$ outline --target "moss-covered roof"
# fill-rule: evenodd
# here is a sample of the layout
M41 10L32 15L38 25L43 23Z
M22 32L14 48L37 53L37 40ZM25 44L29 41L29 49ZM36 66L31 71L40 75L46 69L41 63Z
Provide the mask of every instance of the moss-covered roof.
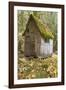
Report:
M52 32L49 31L47 26L42 23L37 17L32 14L31 13L30 18L32 18L34 20L37 26L40 33L42 37L46 39L51 39L49 38L53 39L54 37L52 33Z

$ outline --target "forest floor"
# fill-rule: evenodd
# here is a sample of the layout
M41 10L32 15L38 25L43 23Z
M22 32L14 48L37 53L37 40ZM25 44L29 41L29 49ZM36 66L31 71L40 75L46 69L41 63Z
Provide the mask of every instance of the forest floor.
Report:
M42 78L50 78L57 77L58 76L58 72L57 69L58 71L57 64L57 55L55 54L53 54L52 57L49 57L45 59L37 58L32 58L27 60L25 57L21 58L19 58L18 63L18 79L29 79Z

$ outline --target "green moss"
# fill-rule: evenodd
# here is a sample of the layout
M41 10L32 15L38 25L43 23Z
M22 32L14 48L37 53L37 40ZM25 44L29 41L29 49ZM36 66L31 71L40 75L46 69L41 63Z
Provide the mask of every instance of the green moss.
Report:
M52 32L50 32L47 26L43 24L42 22L35 16L33 14L31 14L28 21L29 24L29 20L34 20L35 23L35 22L41 35L44 39L50 39L50 38L53 39L55 37L53 36ZM24 36L25 32L23 33ZM27 29L25 31L26 31ZM27 28L27 27L26 27Z
M34 20L37 26L38 27L40 32L43 37L43 38L47 39L51 38L52 40L54 38L53 34L48 30L48 26L47 28L46 25L43 24L37 17L32 14L31 16Z

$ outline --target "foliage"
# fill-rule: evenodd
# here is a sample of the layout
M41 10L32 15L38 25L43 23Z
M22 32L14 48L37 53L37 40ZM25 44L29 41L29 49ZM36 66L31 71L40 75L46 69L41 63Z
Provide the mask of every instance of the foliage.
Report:
M28 58L22 57L24 58L19 58L18 63L18 79L28 79L41 78L50 78L57 77L58 76L57 69L58 71L57 66L57 55L54 54L52 57L49 57L45 59L37 58Z

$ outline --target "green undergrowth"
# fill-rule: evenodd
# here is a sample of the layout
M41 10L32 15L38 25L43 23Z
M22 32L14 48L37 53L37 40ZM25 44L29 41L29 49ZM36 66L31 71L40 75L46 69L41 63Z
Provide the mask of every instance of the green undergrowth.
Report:
M33 79L37 78L35 79L40 78L54 78L58 76L57 67L57 55L54 54L52 57L49 57L45 59L37 58L32 58L28 59L24 57L23 58L19 58L18 63L18 79Z

